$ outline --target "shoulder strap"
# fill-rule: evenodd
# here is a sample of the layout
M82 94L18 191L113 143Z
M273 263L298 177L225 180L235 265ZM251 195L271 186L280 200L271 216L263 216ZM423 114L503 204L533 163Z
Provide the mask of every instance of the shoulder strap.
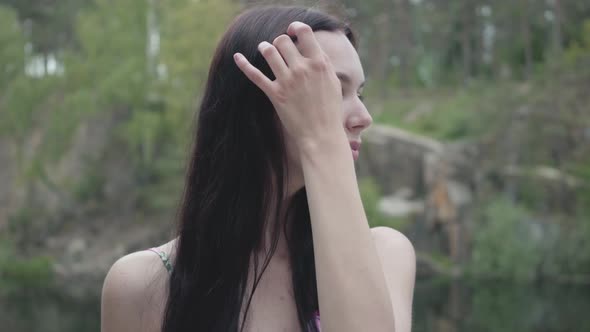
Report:
M154 247L149 249L147 249L159 255L167 271L170 273L172 272L172 266L170 262L169 258L165 252Z

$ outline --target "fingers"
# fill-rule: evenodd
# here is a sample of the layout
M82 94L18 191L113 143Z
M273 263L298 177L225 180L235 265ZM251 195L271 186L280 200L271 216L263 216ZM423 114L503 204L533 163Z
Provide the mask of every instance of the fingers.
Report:
M299 43L299 49L302 55L309 58L317 59L321 57L322 51L318 42L310 26L299 21L295 21L290 24L286 32L291 36L296 36Z
M272 87L273 82L257 68L250 63L243 55L239 53L234 53L234 60L240 69L247 77L250 80L262 90L266 94L270 96L271 95Z
M281 55L275 46L265 41L264 41L259 44L258 48L261 53L269 65L276 78L285 77L283 76L287 75L288 69L287 65L283 59Z
M302 56L313 59L322 59L323 52L310 26L299 21L295 21L288 26L287 33L279 36L271 44L265 41L259 44L258 48L261 53L269 65L276 78L286 77L289 76L289 67L302 60ZM247 77L270 97L274 88L274 82L265 75L259 69L254 66L240 53L234 53L234 60L239 68ZM297 47L290 38L296 38L299 42Z
M273 44L277 48L284 60L287 64L289 66L293 65L302 56L297 48L294 43L288 35L282 34L274 39Z

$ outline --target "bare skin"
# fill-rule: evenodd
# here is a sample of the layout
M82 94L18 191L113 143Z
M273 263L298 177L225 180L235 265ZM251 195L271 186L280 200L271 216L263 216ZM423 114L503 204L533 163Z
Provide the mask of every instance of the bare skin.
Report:
M288 151L291 168L295 170L289 179L289 189L291 193L305 185L308 193L316 260L322 331L388 331L409 332L411 328L411 312L415 273L415 255L413 247L406 237L397 231L386 227L369 228L362 206L354 172L353 155L348 141L360 141L361 132L370 126L372 120L359 96L365 78L358 54L343 33L321 31L313 33L306 24L294 22L287 32L298 37L298 44L293 44L288 36L283 35L259 48L278 79L274 81L266 80L243 59L236 58L237 66L269 96L278 113L288 137ZM137 331L159 331L166 295L168 273L157 255L148 251L139 251L121 258L112 267L105 280L102 299L102 332ZM284 238L280 238L278 247L255 293L246 324L245 331L300 331L290 281L290 272ZM175 239L159 247L174 259ZM317 85L296 84L302 89L290 89L289 85L307 79ZM301 70L295 80L290 76L294 67ZM349 79L342 79L344 73Z

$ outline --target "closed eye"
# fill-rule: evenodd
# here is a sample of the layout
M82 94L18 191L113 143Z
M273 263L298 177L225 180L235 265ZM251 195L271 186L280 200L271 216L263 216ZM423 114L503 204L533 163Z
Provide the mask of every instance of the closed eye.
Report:
M345 86L349 86L353 83L352 82L351 78L346 74L341 72L337 72L336 74L341 84L343 97L345 93L344 88ZM362 81L357 89L360 90L364 87L366 81ZM361 94L357 94L358 98L363 102L364 98Z

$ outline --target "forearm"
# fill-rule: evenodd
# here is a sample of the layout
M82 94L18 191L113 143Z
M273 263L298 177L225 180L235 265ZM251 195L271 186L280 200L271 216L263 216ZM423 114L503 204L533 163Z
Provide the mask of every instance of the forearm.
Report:
M318 292L321 314L322 330L327 332L338 331L394 331L394 320L392 306L384 275L362 204L350 149L345 141L321 145L306 146L301 155L312 225Z

